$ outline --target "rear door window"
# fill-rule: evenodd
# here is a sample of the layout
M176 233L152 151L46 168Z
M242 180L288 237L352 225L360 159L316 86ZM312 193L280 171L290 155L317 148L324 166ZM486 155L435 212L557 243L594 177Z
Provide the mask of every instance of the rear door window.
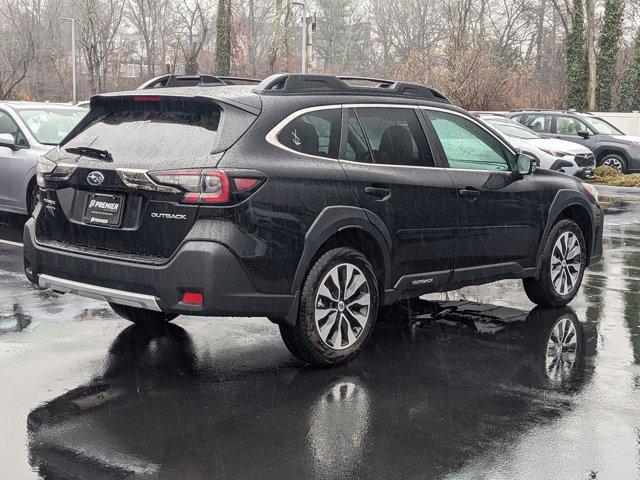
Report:
M106 105L104 109L96 109L93 120L77 135L64 144L63 148L86 146L110 151L116 163L120 160L134 160L141 163L150 162L173 162L177 160L197 158L211 153L215 146L221 117L221 111L214 102L182 101L144 101L136 103L129 100Z
M573 117L567 116L556 116L556 122L555 133L559 135L574 136L578 136L578 132L587 132L591 135L594 134L593 130L581 121Z
M357 108L356 112L368 140L369 145L372 151L374 162L380 164L407 166L434 166L434 160L421 125L414 110L406 108Z
M304 114L294 119L279 132L277 138L281 144L299 153L310 155L337 159L340 145L341 122L342 116L340 107L328 109L318 110Z
M551 128L552 116L548 114L533 114L527 116L524 121L523 124L536 132L541 133L551 133Z

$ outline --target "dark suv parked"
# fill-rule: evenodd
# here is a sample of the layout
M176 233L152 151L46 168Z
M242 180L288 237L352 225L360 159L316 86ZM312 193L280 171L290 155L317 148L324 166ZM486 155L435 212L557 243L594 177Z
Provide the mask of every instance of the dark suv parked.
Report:
M38 174L44 202L25 226L25 269L29 280L46 288L107 300L118 314L136 323L169 321L178 315L265 316L278 325L287 348L301 360L320 365L339 364L355 356L369 337L379 308L405 298L508 278L523 278L527 296L541 305L564 305L576 295L586 267L601 256L602 216L595 189L563 174L535 169L530 158L519 154L493 130L428 87L400 82L377 81L375 86L354 85L333 76L285 74L271 76L256 86L205 86L143 90L92 97L90 113L58 147L40 160Z
M582 144L595 153L597 165L606 165L614 168L623 173L630 173L640 171L640 137L627 135L605 120L589 113L570 111L556 111L540 110L522 111L511 111L508 116L546 137L566 140Z

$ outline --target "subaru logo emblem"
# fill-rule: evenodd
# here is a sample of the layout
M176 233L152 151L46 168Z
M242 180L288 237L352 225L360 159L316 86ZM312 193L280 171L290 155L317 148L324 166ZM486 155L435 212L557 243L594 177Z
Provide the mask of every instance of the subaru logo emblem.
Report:
M104 179L104 175L100 172L98 171L94 171L90 173L89 173L87 177L87 182L93 186L97 186L103 183Z

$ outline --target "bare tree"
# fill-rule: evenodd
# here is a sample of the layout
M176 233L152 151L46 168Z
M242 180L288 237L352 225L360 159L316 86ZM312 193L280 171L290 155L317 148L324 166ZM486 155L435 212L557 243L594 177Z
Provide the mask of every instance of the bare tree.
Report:
M184 60L184 68L185 74L197 74L199 70L198 58L209 37L210 29L210 25L212 21L211 7L211 3L201 0L187 1L189 0L183 0L177 10L177 17L179 21L179 44Z
M276 72L276 65L281 52L284 54L282 56L286 58L289 50L288 33L291 17L291 3L287 0L275 0L275 13L273 17L273 22L270 41L270 46L268 56L268 65L267 70L270 74Z
M159 37L164 30L164 26L168 16L168 12L170 4L170 0L128 0L126 7L127 18L131 21L137 32L141 35L144 46L144 57L147 76L154 76L156 73L156 67L158 59L158 45L160 41Z
M124 0L80 0L80 25L81 31L79 42L82 48L84 59L86 63L90 90L92 95L105 90L108 67L108 60L116 46L115 42L123 16Z
M35 56L36 36L39 29L38 15L40 11L40 3L36 0L13 0L0 5L0 100L10 97L15 89L26 77L30 66Z
M76 17L79 29L78 45L82 58L79 64L79 91L86 94L112 89L129 88L158 73L160 65L169 72L230 71L241 75L262 76L279 71L297 71L300 63L299 6L288 0L80 0L72 5L66 0L0 0L0 96L68 100L71 74L69 30L59 17ZM566 91L566 42L571 22L571 0L344 0L306 0L307 12L317 13L317 28L313 41L314 71L398 78L426 83L440 89L457 103L470 108L562 107ZM629 67L633 42L640 20L640 0L626 0L627 10L614 77L620 77ZM596 0L589 0L589 42L598 38L603 12ZM593 93L593 85L586 83L580 91ZM221 8L222 15L215 15L216 6Z

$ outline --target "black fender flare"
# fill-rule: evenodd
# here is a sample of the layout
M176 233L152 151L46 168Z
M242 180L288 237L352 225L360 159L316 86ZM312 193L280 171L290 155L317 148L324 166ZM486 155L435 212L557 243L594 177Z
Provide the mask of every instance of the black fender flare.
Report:
M305 238L303 252L298 264L292 287L292 294L299 290L312 260L321 245L338 232L351 228L360 229L371 235L377 242L383 254L383 263L386 279L390 270L391 260L391 237L385 225L378 216L359 207L343 206L331 206L323 209L305 234Z
M595 217L592 206L582 193L576 190L568 189L564 189L557 192L552 202L548 212L546 224L539 246L536 259L536 274L539 272L543 251L550 232L563 211L570 207L579 206L585 210L589 217L591 224L591 232L589 232L588 247L589 249L587 258L590 258L593 246L595 227L597 223Z
M596 160L596 166L600 165L599 161L603 154L603 152L607 152L619 155L627 162L627 166L628 168L629 157L626 151L623 146L619 146L615 145L604 145L595 149L594 153Z
M372 236L377 243L382 253L382 262L385 274L385 288L387 287L386 283L390 282L391 260L391 247L392 243L391 236L381 219L372 212L353 206L330 206L323 209L316 218L305 235L304 248L295 273L291 293L295 296L289 313L284 319L288 324L295 325L299 303L299 297L301 286L312 260L321 246L336 233L348 229L360 229Z

